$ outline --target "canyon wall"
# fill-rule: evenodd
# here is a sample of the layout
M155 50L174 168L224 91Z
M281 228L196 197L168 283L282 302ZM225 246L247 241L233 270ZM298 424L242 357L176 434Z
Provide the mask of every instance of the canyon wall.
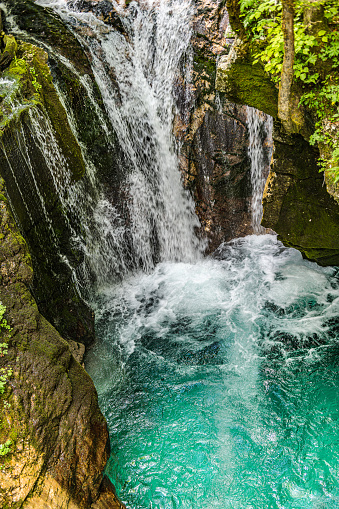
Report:
M76 55L74 67L62 63L62 54L53 55L27 41L34 38L32 29L25 41L8 36L17 49L0 76L1 112L0 139L0 299L6 321L0 323L0 405L1 411L0 434L0 507L57 508L121 508L110 483L103 475L110 449L106 422L99 408L95 386L83 367L85 348L94 342L94 314L79 294L73 272L82 261L83 253L74 240L83 227L75 213L73 217L66 208L69 188L79 184L89 187L88 165L85 158L90 156L95 162L104 182L107 163L120 168L119 149L114 152L94 118L95 109L81 78L91 75L90 66L76 40L50 12L43 16L43 10L28 1L26 16L20 17L23 13L22 2L8 2L21 19L36 25L42 37L47 33L69 58ZM100 102L100 95L93 84L93 94L97 93L96 107ZM66 112L66 100L71 106Z
M11 330L0 328L2 346L7 343L7 351L0 356L1 375L8 372L8 380L0 397L1 419L0 444L9 444L9 454L0 455L0 504L2 508L23 507L35 509L63 507L71 509L90 508L121 507L107 481L103 481L103 472L109 453L109 442L107 425L98 405L97 395L92 381L81 365L84 349L80 343L65 341L40 312L30 290L33 279L31 258L25 241L18 230L11 214L4 182L0 178L0 300L6 311L4 316Z
M320 154L318 147L310 145L310 136L314 131L315 116L308 108L298 104L303 93L297 83L293 85L290 106L292 130L288 130L278 119L278 88L265 71L262 64L254 59L255 50L245 33L237 1L229 0L227 4L231 22L234 30L234 37L228 53L223 55L219 60L216 81L216 88L229 99L240 104L246 104L259 109L273 116L275 120L273 133L274 149L271 168L263 198L264 207L262 225L275 231L285 245L299 249L304 257L323 265L339 265L339 206L337 202L337 191L329 172L319 173L320 167L318 162Z

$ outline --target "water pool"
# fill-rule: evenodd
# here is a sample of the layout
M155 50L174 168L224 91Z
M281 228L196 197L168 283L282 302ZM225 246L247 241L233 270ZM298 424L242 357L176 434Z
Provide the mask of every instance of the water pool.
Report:
M100 404L109 424L112 452L106 471L116 487L119 496L129 509L198 509L339 508L339 318L339 271L335 268L323 268L302 259L299 252L284 248L274 235L246 237L220 247L214 257L195 264L161 263L152 273L132 275L119 285L101 289L96 300L97 332L100 339L87 362L87 368L97 387Z

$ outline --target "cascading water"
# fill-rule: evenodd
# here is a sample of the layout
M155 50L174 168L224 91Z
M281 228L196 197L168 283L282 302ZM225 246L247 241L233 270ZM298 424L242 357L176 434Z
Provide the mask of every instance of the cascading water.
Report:
M198 260L205 246L195 235L199 222L194 210L194 203L189 194L183 190L178 165L177 149L172 129L175 100L173 91L181 62L189 43L193 10L190 0L169 2L150 0L139 5L135 4L128 11L118 7L126 31L125 36L110 28L90 13L77 12L77 2L72 2L72 7L62 0L39 0L38 4L55 9L76 36L89 56L108 116L125 156L125 180L121 186L124 205L118 209L106 195L85 149L83 154L87 167L86 179L73 184L64 165L60 164L61 151L54 158L50 152L57 146L47 140L54 138L53 127L46 126L47 118L38 109L31 117L35 137L41 145L42 155L48 165L66 216L72 218L69 225L74 222L81 226L73 231L73 240L83 254L83 261L74 272L74 279L82 289L83 294L87 299L94 279L99 286L118 279L131 270L151 270L158 261ZM90 81L78 73L71 62L44 43L47 50L80 80L96 112L101 127L109 138L109 130L93 96ZM7 15L14 34L26 36L19 28L14 17ZM68 120L76 138L77 129L71 114L68 110ZM62 104L67 111L67 99L56 84Z
M109 29L92 14L87 14L68 9L65 3L40 0L39 4L56 8L65 21L73 25L86 23L91 29L91 37L76 34L83 46L90 55L94 73L102 94L107 112L129 163L129 173L126 179L126 190L129 221L128 228L135 265L147 270L154 268L156 262L166 260L177 261L181 260L192 261L198 259L203 249L203 244L196 238L195 231L199 224L191 197L183 190L173 132L173 113L175 106L173 90L181 59L187 49L191 35L191 19L193 12L191 1L148 0L137 6L135 2L128 12L119 9L127 36ZM97 264L100 268L97 275L102 281L102 264ZM108 70L114 70L114 80Z
M252 212L252 224L254 233L258 234L265 233L265 229L260 225L263 211L262 206L262 200L265 183L267 176L264 171L268 166L271 155L271 149L267 156L263 143L266 138L270 143L272 138L273 118L251 107L247 107L247 122L249 137L249 154L251 161L251 172L252 194L251 206ZM268 157L268 165L266 161Z
M95 194L96 180L95 168L89 177L94 189L86 205L84 184L69 185L70 190L63 198L65 208L85 209L81 216L86 231L84 237L94 241L84 246L86 257L102 285L92 302L96 312L98 341L87 360L87 368L96 383L101 406L110 427L112 452L107 471L127 509L202 509L206 507L225 509L302 509L339 507L338 387L338 328L339 278L336 268L325 269L303 260L298 252L283 247L273 235L254 236L236 240L220 247L213 258L200 260L201 245L193 233L197 222L192 201L182 190L172 132L173 90L177 69L189 43L192 6L188 0L132 2L128 10L118 8L128 38L106 26L92 15L72 11L63 1L39 0L40 5L52 6L74 30L91 27L91 36L77 34L83 46L91 56L93 69L111 121L127 156L129 172L125 182L129 224L125 224L100 189ZM257 112L249 109L250 156L252 160L254 197L254 229L259 233L263 156L261 131L269 129ZM52 167L59 156L51 140L44 137L44 118L37 116L31 120L35 135L53 160L48 161ZM124 264L128 233L134 258L133 269L142 268L146 271L127 275L129 264ZM112 285L109 278L111 262L125 276L124 282Z

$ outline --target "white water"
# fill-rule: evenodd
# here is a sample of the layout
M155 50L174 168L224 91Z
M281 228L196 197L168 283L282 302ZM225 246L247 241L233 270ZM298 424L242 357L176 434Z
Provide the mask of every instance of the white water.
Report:
M267 157L263 143L265 137L268 142L272 140L273 118L252 107L247 107L247 122L249 137L249 154L251 161L251 172L252 194L251 206L252 214L252 224L254 233L258 234L265 233L265 229L260 225L263 211L262 204L262 200L266 177L263 171L265 167L265 160ZM272 157L268 149L268 158Z
M298 251L284 248L274 235L261 235L238 239L219 248L215 259L206 259L198 263L162 263L150 274L140 273L130 277L117 287L105 287L97 297L97 329L99 340L89 358L86 366L97 387L101 407L109 423L112 451L107 470L121 500L131 509L301 509L338 508L339 484L338 406L339 402L338 331L339 282L337 269L320 267L303 259Z
M93 71L100 89L108 114L128 162L125 194L127 200L128 228L135 265L147 271L152 269L158 261L193 261L199 259L204 246L196 237L195 230L200 225L194 210L194 203L188 193L183 190L178 164L178 156L173 134L173 120L175 105L173 90L178 73L181 59L188 47L191 35L192 4L190 0L149 0L122 12L121 18L128 34L127 38L100 22L94 15L70 11L64 3L44 0L37 3L55 8L67 24L86 25L91 28L91 37L75 33L91 57ZM109 218L106 217L105 228L109 230ZM103 268L102 262L92 264ZM111 229L114 238L114 225Z

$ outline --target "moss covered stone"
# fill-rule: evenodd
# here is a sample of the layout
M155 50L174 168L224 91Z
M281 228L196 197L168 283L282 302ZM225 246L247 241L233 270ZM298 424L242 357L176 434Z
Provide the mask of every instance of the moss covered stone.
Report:
M20 30L26 31L27 37L39 34L39 38L46 46L51 48L73 63L76 68L82 74L90 74L92 73L90 64L80 44L74 35L70 32L57 14L52 9L38 5L32 0L6 0L5 4Z
M228 99L235 103L248 105L256 108L274 117L277 117L278 101L278 90L266 74L263 69L259 64L252 65L252 61L247 58L236 58L231 54L221 58L218 66L216 80L216 90L226 93Z
M0 368L5 364L12 368L13 373L9 378L6 395L7 405L0 397L0 408L2 419L0 430L0 444L12 439L11 452L4 457L0 457L0 507L15 509L19 507L55 509L59 507L68 507L73 509L121 507L112 492L101 488L104 468L109 454L108 432L105 420L98 407L97 395L92 380L72 355L68 344L39 312L28 288L32 285L33 273L27 245L18 231L9 209L4 183L0 177L0 232L3 236L0 245L0 300L6 307L6 317L12 329L8 343L8 355L0 358Z
M19 41L16 55L9 68L3 73L2 77L12 83L7 92L6 88L2 93L4 103L1 108L3 115L2 127L0 134L1 135L12 118L20 116L22 112L29 108L39 105L45 109L51 122L68 166L73 180L77 180L85 174L85 165L80 148L69 125L66 113L60 101L52 81L52 77L47 63L48 57L45 51L30 44ZM13 104L13 100L16 107L12 106L12 112L6 109L7 104ZM6 92L10 94L10 101L6 102Z
M0 130L0 172L6 182L11 202L23 233L29 244L36 270L33 285L40 309L65 337L89 344L94 340L94 324L93 315L86 304L80 298L73 282L71 270L60 254L64 255L75 267L81 260L81 255L72 243L72 229L60 198L60 191L56 186L57 172L68 174L66 181L71 183L82 177L85 171L85 165L79 145L69 125L66 113L55 90L48 65L46 52L29 43L18 41L17 53L10 66L2 75L0 82L1 111ZM62 156L62 168L51 170L32 123L32 118L38 121L42 118L53 134Z
M264 208L262 224L264 227L271 228L278 233L280 239L286 245L300 250L305 257L322 265L339 265L339 206L333 198L327 191L317 165L318 154L316 149L312 147L299 135L286 136L281 134L278 125L276 123L273 162L270 175L266 184L263 201Z

